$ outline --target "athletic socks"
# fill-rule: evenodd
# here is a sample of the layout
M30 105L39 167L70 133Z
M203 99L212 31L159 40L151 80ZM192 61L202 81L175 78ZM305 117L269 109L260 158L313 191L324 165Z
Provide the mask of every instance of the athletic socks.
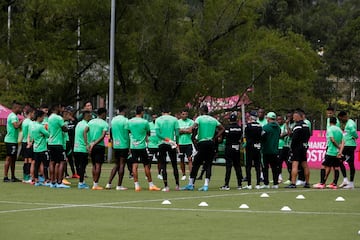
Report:
M325 169L321 169L320 172L320 183L324 184L326 182L325 175Z
M190 178L189 181L189 185L193 185L194 183L194 178Z
M205 178L204 186L208 186L209 184L210 179L209 178Z
M339 178L339 170L335 169L337 170L334 170L334 180L333 182L336 186Z

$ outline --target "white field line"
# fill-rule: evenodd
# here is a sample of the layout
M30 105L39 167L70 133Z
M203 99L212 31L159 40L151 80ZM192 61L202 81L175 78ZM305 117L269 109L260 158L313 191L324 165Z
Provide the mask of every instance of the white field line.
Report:
M245 192L230 194L205 195L203 196L182 197L172 198L168 198L141 200L128 201L116 202L98 203L90 204L67 204L45 203L20 202L8 201L0 201L0 203L8 204L25 205L33 205L48 206L50 207L34 208L24 209L4 210L0 210L0 214L18 212L37 211L68 208L79 207L109 208L118 209L161 210L184 211L199 211L214 212L253 213L283 213L285 212L269 211L238 210L227 210L205 209L164 208L144 207L115 206L111 206L109 205L126 204L133 204L140 203L157 202L162 201L165 199L173 201L180 200L204 199L209 198L228 197L250 195L260 195L265 191L249 192ZM285 213L307 214L330 215L328 214L345 215L354 215L358 216L360 213L346 213L324 212L299 212L293 211L291 212L287 212ZM302 190L275 191L266 191L271 195L277 193L300 193L307 192L320 191L315 189L310 189L306 190L302 189ZM324 191L334 191L332 190L321 190Z

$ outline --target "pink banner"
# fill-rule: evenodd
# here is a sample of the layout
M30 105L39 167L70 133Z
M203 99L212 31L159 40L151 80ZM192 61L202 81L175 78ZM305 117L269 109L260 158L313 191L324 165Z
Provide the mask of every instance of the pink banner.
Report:
M324 158L326 151L326 136L325 138L326 131L314 130L312 135L309 141L309 148L307 152L307 156L309 167L317 169L321 168L321 164ZM360 138L358 139L357 140L357 147L355 151L355 166L356 170L360 170ZM359 137L360 136L360 132L358 132Z

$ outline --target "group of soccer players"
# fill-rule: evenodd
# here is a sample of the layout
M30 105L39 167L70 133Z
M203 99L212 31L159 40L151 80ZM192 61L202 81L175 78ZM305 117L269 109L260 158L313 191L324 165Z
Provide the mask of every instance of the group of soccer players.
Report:
M106 121L107 112L106 108L99 108L94 115L90 101L85 103L78 119L74 115L74 110L71 106L65 107L59 104L53 105L48 113L48 107L44 105L38 108L29 105L24 107L19 102L13 102L12 111L7 120L6 157L4 169L4 183L21 181L15 177L15 162L17 153L19 130L22 129L22 155L24 159L24 181L35 186L48 186L52 188L71 188L66 183L67 167L66 162L70 165L73 177L79 178L78 189L90 189L89 185L84 182L89 156L92 164L92 190L104 190L99 184L102 168L105 158L105 136L110 133L109 144L114 150L114 166L104 189L111 189L114 178L119 175L115 190L128 190L122 183L126 165L134 181L134 191L141 191L138 173L138 165L143 164L149 191L170 191L171 187L168 182L167 166L168 158L172 166L175 183L172 190L194 190L195 182L200 166L206 174L204 184L197 190L208 191L212 172L212 166L216 153L218 143L225 140L225 183L219 190L228 190L232 166L236 171L237 189L252 189L251 178L251 168L255 166L256 178L255 189L270 188L268 171L270 166L272 173L272 188L278 188L278 183L282 181L281 171L283 161L287 164L289 173L288 188L294 188L301 183L306 188L310 187L309 179L310 173L307 163L308 141L311 135L311 125L302 110L298 109L288 114L285 118L272 112L265 113L263 109L247 113L245 132L243 133L236 114L231 114L225 127L215 118L209 115L207 106L200 107L198 116L193 120L188 117L188 110L184 110L175 118L168 109L163 109L160 117L153 113L151 122L144 119L144 108L138 105L135 110L135 116L129 119L126 117L128 110L124 104L117 109L118 115L111 120L111 129ZM346 112L340 112L337 119L333 108L328 108L327 149L320 176L320 183L313 185L314 188L336 188L340 169L344 177L344 182L338 187L354 188L354 157L357 135L355 122L347 117ZM156 157L158 178L162 180L164 185L161 189L152 182L151 163ZM245 161L246 177L243 178L240 160L242 147L245 151ZM189 171L188 184L180 188L180 180L187 180L185 158L187 159ZM332 168L334 172L334 180L327 187L325 183ZM350 166L350 180L347 179L344 161ZM24 120L19 120L18 114L24 114ZM180 161L181 178L178 169L178 157ZM10 167L12 177L7 176ZM242 187L243 181L248 183ZM193 158L194 146L196 153Z

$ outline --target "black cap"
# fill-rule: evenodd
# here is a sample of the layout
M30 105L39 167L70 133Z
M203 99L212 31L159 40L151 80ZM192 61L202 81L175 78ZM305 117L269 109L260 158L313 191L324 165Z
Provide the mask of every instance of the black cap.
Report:
M74 111L74 107L69 105L70 106L65 107L65 111L69 112L73 112Z
M258 117L256 116L258 116L256 111L252 110L254 111L250 111L250 116Z
M236 122L237 120L237 116L235 114L231 114L229 119L231 123L232 122Z

